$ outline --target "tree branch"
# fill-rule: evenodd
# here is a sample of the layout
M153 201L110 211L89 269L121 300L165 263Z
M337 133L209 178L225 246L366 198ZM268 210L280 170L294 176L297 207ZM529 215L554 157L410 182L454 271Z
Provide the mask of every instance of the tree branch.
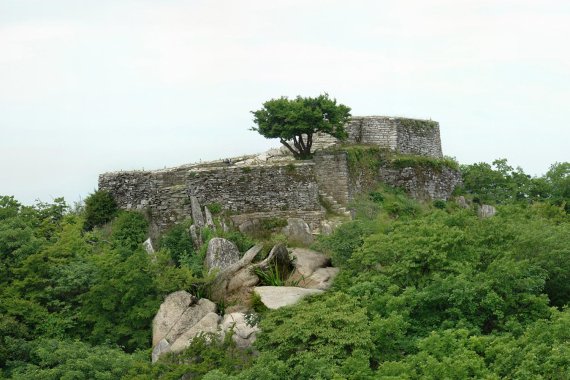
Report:
M293 154L295 158L297 158L299 157L299 153L292 148L289 143L281 138L280 137L280 142L290 150Z
M307 151L306 150L306 146L303 139L302 134L300 134L299 137L299 143L301 146L303 152Z
M299 143L297 139L297 136L293 136L293 141L295 146L299 152L302 152L302 148Z

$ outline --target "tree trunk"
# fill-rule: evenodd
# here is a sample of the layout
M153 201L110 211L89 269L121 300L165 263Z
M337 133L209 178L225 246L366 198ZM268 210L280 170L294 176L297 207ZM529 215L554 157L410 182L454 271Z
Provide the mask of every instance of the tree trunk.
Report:
M287 147L289 151L293 154L296 159L300 159L299 152L294 149L291 146L288 142L282 139L280 139L280 141L283 145Z
M291 152L296 159L309 159L313 156L311 154L312 138L312 134L307 134L307 143L305 143L301 135L293 136L293 143L294 147L287 141L281 138L280 137L280 142Z

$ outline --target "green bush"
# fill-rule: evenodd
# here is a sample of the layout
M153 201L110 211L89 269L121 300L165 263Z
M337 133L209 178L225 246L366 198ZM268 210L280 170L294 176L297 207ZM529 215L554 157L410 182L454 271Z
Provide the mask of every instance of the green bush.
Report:
M441 209L445 209L446 207L446 202L445 200L437 199L432 202L432 205L436 208Z
M222 209L222 205L219 203L215 202L207 205L206 206L213 215L217 215L217 214L221 213Z
M116 202L109 192L101 190L97 190L85 199L85 219L83 227L85 231L89 231L110 221L115 217L118 212L118 207Z
M142 214L137 212L121 211L113 222L111 238L115 246L126 248L132 251L137 249L144 241L148 235L148 222Z
M271 363L271 378L284 379L332 378L336 376L340 378L354 378L354 372L370 375L369 363L372 346L371 334L366 311L353 299L341 293L337 293L318 297L311 297L292 307L283 308L267 313L261 322L262 333L254 345L262 352L252 368L244 373L245 379L266 378L267 364Z
M281 228L287 226L287 220L283 218L275 217L271 217L273 218L266 218L261 220L261 227L266 230L273 230L279 228Z
M188 231L191 221L185 221L187 222L180 223L173 226L161 236L160 240L159 247L168 251L171 258L178 267L184 265L190 267L194 267L192 257L194 256L195 252L192 240Z
M221 378L226 378L226 374L235 374L249 367L254 357L252 350L238 348L232 338L233 332L227 333L224 339L220 339L216 334L208 333L201 334L194 338L187 349L180 353L176 354L167 354L151 367L152 375L148 378L156 378L177 380L181 378L196 379L201 378L209 372L214 370L225 375Z
M370 200L371 200L376 203L381 203L384 201L384 197L382 193L377 191L372 191L374 192L370 192L369 195Z

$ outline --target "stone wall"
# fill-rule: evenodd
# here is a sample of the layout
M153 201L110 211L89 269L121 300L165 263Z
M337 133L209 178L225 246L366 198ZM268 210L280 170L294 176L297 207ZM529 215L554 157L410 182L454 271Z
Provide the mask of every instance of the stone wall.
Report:
M419 155L438 157L442 157L439 125L436 121L378 116L355 116L345 126L348 136L346 143L374 145L404 154ZM314 150L324 149L340 142L329 135L319 133L314 136Z
M144 212L150 216L156 228L160 230L186 218L192 212L184 181L187 170L180 168L170 170L148 171L137 171L106 173L99 176L99 189L109 191L117 202L120 208L128 210L138 210Z
M297 217L301 213L306 212L321 213L314 163L310 161L276 165L262 165L246 167L223 166L208 168L191 168L183 167L166 170L105 173L99 176L99 189L109 191L114 197L121 208L129 210L140 210L149 214L158 230L162 230L175 223L191 216L190 195L195 195L202 205L218 203L232 215L249 214L263 211L268 214L275 213L285 216Z
M320 210L320 205L318 201L318 186L316 182L314 163L309 161L275 165L262 165L247 167L236 167L218 168L191 172L187 181L188 192L197 197L201 204L218 203L225 209L236 214L250 213L259 211Z
M429 156L439 158L443 156L442 152L439 127L439 123L431 121L427 121L398 118L394 120L397 124L397 136L396 151L403 154L420 155Z
M319 190L331 196L339 203L345 205L350 201L349 176L346 152L317 152L314 156L316 180L319 186Z
M301 217L314 229L318 228L325 213L319 201L319 192L330 194L340 205L347 205L357 194L372 190L378 181L403 188L413 197L424 200L447 199L460 180L459 172L445 167L441 169L426 167L407 167L396 169L385 163L372 173L366 173L370 168L349 167L346 152L342 151L317 153L312 161L246 167L226 166L195 168L182 167L166 170L105 173L99 176L99 189L106 190L112 194L121 208L129 210L140 210L151 216L153 233L159 233L175 223L191 217L190 195L195 195L203 206L217 202L231 215L231 219L238 225L249 219Z
M319 151L312 161L277 161L272 164L259 163L252 159L252 164L232 160L233 164L229 165L220 161L155 171L141 171L106 173L99 176L99 189L106 190L112 194L121 208L129 210L141 210L151 216L153 229L158 232L191 216L190 196L194 194L202 205L217 203L226 211L237 224L251 218L262 219L268 217L302 217L316 230L325 214L319 200L319 192L332 196L340 205L347 205L356 194L371 190L380 181L403 188L412 196L422 199L447 199L461 178L458 172L448 168L393 168L386 162L374 166L373 172L359 173L357 166L349 165L347 153L340 149ZM438 122L423 120L372 116L368 117L353 117L347 125L348 143L374 145L404 154L428 156L438 158L442 156ZM339 143L333 137L320 135L315 137L314 147L321 149Z
M422 200L427 201L439 199L443 200L447 200L451 195L456 186L460 184L461 180L461 175L459 171L446 167L439 169L427 167L415 167L391 168L387 166L380 167L378 179L383 182L395 187L403 188L411 197Z

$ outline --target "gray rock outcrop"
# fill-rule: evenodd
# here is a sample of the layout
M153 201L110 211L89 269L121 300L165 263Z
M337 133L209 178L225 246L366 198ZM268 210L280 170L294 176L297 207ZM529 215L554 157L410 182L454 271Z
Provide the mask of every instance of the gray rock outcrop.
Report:
M312 288L316 289L327 290L332 284L332 282L339 272L339 268L331 267L325 267L316 269L311 276L307 279L303 285L308 288Z
M223 238L214 238L209 241L205 261L205 266L208 271L215 269L223 270L239 261L240 257L240 252L236 245L232 242Z
M225 315L221 324L222 337L233 328L233 334L232 338L238 347L243 348L251 347L251 345L256 341L256 334L260 331L257 325L251 326L247 323L244 313L237 312Z
M221 319L219 315L214 312L209 312L202 318L193 325L187 329L170 345L169 352L180 352L187 348L191 342L193 338L200 334L207 333L217 333L218 325Z
M287 221L287 226L283 228L282 232L290 241L304 245L310 245L314 240L312 235L311 230L307 223L301 218L288 218Z
M488 218L494 216L496 213L496 208L492 206L484 204L478 208L478 216L481 218Z
M170 345L166 339L161 339L158 343L158 344L154 346L151 357L152 363L155 363L160 357L162 355L166 353L170 352Z
M238 347L245 348L250 347L256 338L256 334L259 330L258 325L250 326L247 322L245 314L240 312L235 312L222 317L215 313L216 305L207 299L197 299L185 291L178 291L166 297L153 321L153 340L152 363L156 362L163 354L181 352L189 346L194 338L202 334L214 334L209 337L223 339L229 331L233 330L232 338L236 343Z
M193 224L189 227L189 232L194 248L198 249L203 243L200 228Z
M470 207L466 200L464 196L460 196L456 199L456 203L457 203L459 207L466 209L470 208Z
M328 257L320 253L313 250L302 248L295 248L292 252L295 262L295 267L297 271L301 275L307 278L311 276L318 268L323 268L329 266L330 262Z
M292 280L297 282L299 286L301 286L305 288L325 290L331 287L334 278L339 274L339 269L330 266L330 259L323 254L309 249L300 248L296 248L291 252L294 259L295 269L291 277Z
M216 305L212 302L206 299L197 299L186 291L178 291L169 295L161 305L158 312L153 320L153 330L152 334L153 350L153 360L156 361L160 355L166 352L177 352L187 347L193 337L199 332L208 331L209 322L216 310ZM189 334L188 331L194 332L194 335ZM201 320L207 317L206 321Z
M213 220L213 217L209 209L205 205L204 209L205 223L206 227L207 227L213 230L216 228L215 224Z
M191 211L193 224L197 226L198 227L203 227L205 224L204 217L201 210L201 206L196 196L190 196Z
M297 287L277 286L263 286L261 287L255 287L254 292L259 295L262 303L269 309L278 309L278 308L295 304L301 299L307 296L323 293L323 290L317 289L310 289Z
M251 219L245 221L238 226L239 231L244 234L253 235L261 229L261 224L259 219Z
M259 281L258 277L253 272L252 267L252 262L257 255L263 248L263 244L257 244L246 252L241 259L237 262L221 270L213 281L211 287L211 298L219 302L223 300L227 301L231 300L235 297L240 297L239 293L247 293L248 289L256 285Z
M143 246L145 250L148 254L154 254L155 252L154 248L153 247L151 238L149 237L148 239L143 242Z
M321 235L323 235L327 236L332 234L336 228L342 224L342 221L322 220L320 224L320 231Z

